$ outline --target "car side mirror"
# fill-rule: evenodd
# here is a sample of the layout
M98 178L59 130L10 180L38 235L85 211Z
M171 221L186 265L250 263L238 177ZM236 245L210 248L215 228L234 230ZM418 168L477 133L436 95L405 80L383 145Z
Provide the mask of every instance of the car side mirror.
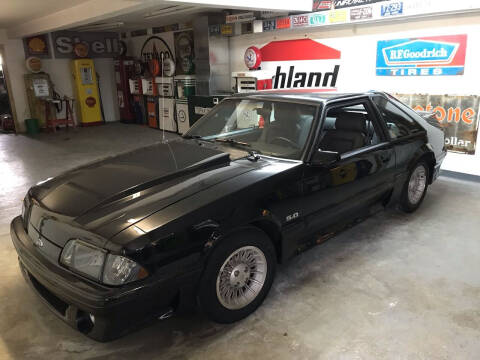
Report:
M319 149L318 149L313 156L311 162L312 165L317 166L329 166L341 160L340 155L338 152L330 151L326 151Z

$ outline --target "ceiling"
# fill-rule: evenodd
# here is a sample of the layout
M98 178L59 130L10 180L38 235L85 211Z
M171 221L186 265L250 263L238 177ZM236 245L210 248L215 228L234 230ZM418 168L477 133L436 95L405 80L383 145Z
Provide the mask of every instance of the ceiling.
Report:
M104 27L103 30L107 30L122 31L142 29L158 26L168 25L181 22L184 23L191 21L196 16L201 13L221 12L221 9L198 6L169 4L162 5L143 10L131 12L127 14L112 17L99 22L95 22L82 27L72 29L81 31L84 28L94 30L96 26ZM109 30L109 24L111 27Z
M32 20L34 18L43 16L87 2L89 0L0 0L0 28L6 28L25 22Z
M8 38L19 38L64 29L71 29L88 26L95 31L120 31L146 28L156 26L168 25L173 23L190 21L193 17L203 12L220 12L224 9L234 9L242 11L254 9L258 10L295 11L311 9L311 0L281 1L277 0L147 0L0 0L0 29L5 29Z

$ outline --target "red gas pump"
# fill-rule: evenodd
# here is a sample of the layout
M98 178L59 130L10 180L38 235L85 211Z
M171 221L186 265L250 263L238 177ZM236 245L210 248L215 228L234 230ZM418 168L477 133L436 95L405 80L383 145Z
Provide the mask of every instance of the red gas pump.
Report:
M130 123L135 121L135 115L132 94L130 90L129 80L135 77L134 59L130 57L120 57L114 61L118 103L120 111L120 121Z

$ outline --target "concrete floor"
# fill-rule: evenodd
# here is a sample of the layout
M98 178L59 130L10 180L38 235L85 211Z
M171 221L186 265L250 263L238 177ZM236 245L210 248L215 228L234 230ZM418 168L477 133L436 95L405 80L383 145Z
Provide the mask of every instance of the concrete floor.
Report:
M104 344L92 341L69 327L50 312L27 286L20 273L14 249L9 236L8 221L20 212L20 201L29 186L43 179L82 163L161 140L161 132L133 125L112 124L107 126L82 129L67 135L63 132L53 135L43 134L34 138L11 135L0 135L0 339L0 359L18 358L79 359L310 359L472 359L480 357L480 226L478 219L480 208L480 184L442 177L431 187L423 205L414 216L394 211L382 212L324 244L309 251L280 267L271 292L263 305L250 317L238 323L226 326L211 323L199 314L172 318L136 332L113 342Z

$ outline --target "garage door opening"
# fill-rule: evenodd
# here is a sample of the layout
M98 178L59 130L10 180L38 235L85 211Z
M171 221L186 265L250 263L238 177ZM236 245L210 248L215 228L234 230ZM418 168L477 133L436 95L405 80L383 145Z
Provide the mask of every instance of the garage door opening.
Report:
M4 64L2 51L0 49L0 133L10 133L15 132L15 125L12 108L10 101L8 81L6 75L6 68Z

